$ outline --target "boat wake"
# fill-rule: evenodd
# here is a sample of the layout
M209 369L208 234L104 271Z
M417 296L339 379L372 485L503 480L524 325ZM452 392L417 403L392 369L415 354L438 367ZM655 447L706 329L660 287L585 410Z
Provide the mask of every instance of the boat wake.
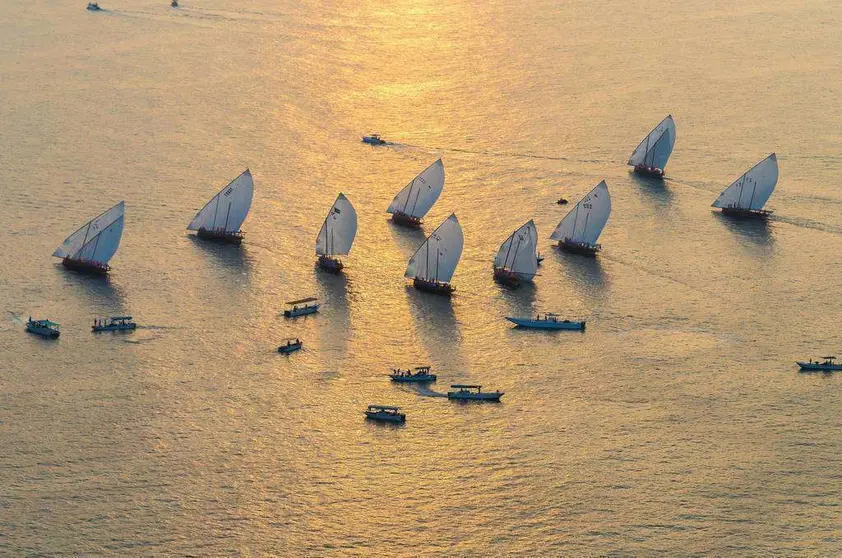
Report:
M413 386L418 395L425 397L430 397L447 398L447 394L434 391L428 387L420 385L416 385L418 386Z
M788 217L776 214L769 216L769 221L783 223L802 228L820 231L838 235L842 235L842 228L835 226L804 218Z
M25 325L26 321L22 319L20 313L14 312L10 310L8 310L8 312L10 316L11 321L19 325Z
M579 159L571 157L545 155L541 154L510 152L486 150L475 150L459 148L441 147L435 147L387 142L385 145L393 147L404 147L436 152L441 152L456 153L494 157L517 158L556 161L562 161L575 163L596 164L622 164L617 161L613 161L594 159Z

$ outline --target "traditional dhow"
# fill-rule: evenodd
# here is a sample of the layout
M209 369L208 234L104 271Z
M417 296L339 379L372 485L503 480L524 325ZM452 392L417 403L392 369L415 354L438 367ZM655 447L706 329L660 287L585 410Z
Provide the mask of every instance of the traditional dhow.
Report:
M496 391L492 392L482 392L482 385L471 385L455 384L450 387L456 391L447 391L448 399L466 401L499 401L505 392Z
M584 330L586 322L584 320L580 321L576 321L565 319L559 319L557 315L553 313L545 313L543 316L539 314L534 318L506 317L506 319L521 328L543 329L562 330Z
M817 359L815 362L811 359L807 362L797 361L797 363L802 370L807 371L838 371L842 370L842 364L836 363L836 356L824 356L822 362Z
M284 341L284 343L278 347L278 352L284 354L288 354L299 350L303 347L303 343L297 338L289 338Z
M727 187L713 203L712 207L721 209L723 214L737 217L764 218L771 214L772 210L764 210L763 207L775 189L778 178L778 166L775 152L765 158Z
M284 317L291 318L318 312L321 305L317 300L319 299L312 297L286 302L289 307L284 312Z
M663 177L666 164L673 150L676 137L676 131L675 122L670 114L660 122L641 142L634 151L627 164L634 167L634 172L644 175L658 178Z
M106 275L111 268L107 265L118 249L124 226L125 205L122 201L117 204L84 225L68 237L56 250L52 256L62 258L62 264L67 268L79 272L100 275Z
M404 383L428 383L435 382L438 377L434 374L430 373L431 367L428 366L415 367L414 372L410 369L404 370L398 369L394 369L389 376L393 382Z
M337 256L348 255L354 241L357 230L357 214L353 206L341 192L329 211L317 236L315 252L318 257L318 266L328 272L338 274L344 266Z
M364 412L367 419L376 421L396 423L405 423L406 419L406 415L399 412L400 408L399 407L379 405L369 405L367 409Z
M46 338L55 339L60 336L60 324L47 320L33 320L30 316L26 324L26 331Z
M500 247L494 261L493 267L495 280L510 287L518 287L522 281L530 282L536 274L538 264L542 258L536 253L537 229L532 219L512 233Z
M429 236L410 259L405 272L405 277L413 279L413 284L416 289L441 295L450 296L455 290L450 282L460 259L463 247L463 233L455 214L452 214Z
M196 215L188 226L186 230L196 231L199 238L214 241L241 245L244 234L240 229L248 214L252 203L254 190L254 183L251 172L247 169L216 194Z
M597 186L575 205L554 230L550 238L559 242L558 246L563 250L590 256L594 256L601 248L597 241L609 218L611 209L611 201L607 185L603 179Z
M94 320L92 327L92 332L121 331L129 331L137 329L137 324L133 322L131 316L117 316L114 317L98 319Z
M445 176L442 160L439 159L418 175L397 194L388 208L386 212L392 214L392 221L398 224L416 228L421 226L423 217L427 214L439 197L444 186Z

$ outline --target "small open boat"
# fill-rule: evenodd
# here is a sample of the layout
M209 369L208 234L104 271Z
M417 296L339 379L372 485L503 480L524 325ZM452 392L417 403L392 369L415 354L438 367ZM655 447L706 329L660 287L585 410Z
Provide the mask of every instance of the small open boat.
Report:
M287 338L284 343L278 347L278 353L288 354L300 350L304 344L297 338Z
M611 200L607 185L603 180L573 207L556 227L550 238L559 242L559 248L566 251L594 257L601 249L601 245L597 241L609 218L611 209Z
M199 239L238 245L242 243L244 234L240 229L248 214L252 204L254 189L254 183L251 172L247 169L217 193L196 215L188 226L186 230L196 231Z
M414 368L415 373L408 369L404 371L400 369L394 369L392 374L389 375L393 382L404 383L420 383L435 382L438 376L430 373L431 366L422 366Z
M383 145L387 143L386 141L382 139L380 134L376 133L371 134L362 137L362 142L372 145Z
M712 207L721 209L722 214L735 217L756 218L766 219L773 211L762 209L774 190L778 179L778 166L775 153L772 153L741 176L722 192L718 198L713 202Z
M286 302L287 305L292 307L284 310L284 317L291 318L318 312L321 305L317 300L319 299L312 297Z
M48 320L33 320L29 317L26 327L26 331L46 338L55 339L60 337L59 324Z
M357 214L353 206L344 194L340 193L329 211L317 236L315 250L319 268L334 274L340 273L345 266L337 256L348 255L354 241L357 230Z
M470 385L456 384L450 386L457 391L448 391L447 395L449 399L453 400L472 401L498 401L505 393L499 391L489 392L482 392L482 385Z
M178 1L179 0L172 0L171 3L171 7L177 7L179 6Z
M461 256L463 245L463 232L456 216L452 214L432 233L416 251L409 261L405 273L405 278L412 278L414 287L422 291L445 296L449 296L456 290L450 283Z
M98 11L102 10L96 2L89 2L87 6L87 10L92 11Z
M837 358L834 356L825 356L823 362L821 362L817 359L814 363L812 359L807 362L797 361L797 364L800 366L801 370L812 371L837 371L842 370L842 364L834 362Z
M565 205L569 203L569 202L566 198L562 197L557 202L558 205Z
M627 164L634 167L634 172L646 176L657 178L662 178L664 174L664 169L674 147L676 136L675 122L670 114L664 119L641 141L641 143L636 147Z
M399 412L399 407L379 405L369 405L367 409L364 412L367 419L371 420L395 423L405 423L406 415Z
M417 228L421 226L423 217L427 214L441 194L445 180L444 167L440 158L420 173L396 195L387 210L392 216L392 221L396 224Z
M129 316L116 316L116 317L97 319L93 322L92 329L93 332L117 331L136 330L137 324L131 321L133 317Z
M579 321L563 320L559 319L557 315L553 313L545 313L542 317L540 314L533 318L505 317L508 321L515 323L517 327L537 329L568 330L585 330L585 320Z

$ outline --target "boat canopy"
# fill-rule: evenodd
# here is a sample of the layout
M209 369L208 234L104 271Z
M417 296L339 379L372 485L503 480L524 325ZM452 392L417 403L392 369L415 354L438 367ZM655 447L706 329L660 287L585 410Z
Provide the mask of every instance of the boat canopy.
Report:
M312 297L307 297L309 298L298 299L300 300L289 301L284 304L290 305L294 305L318 301L318 298Z
M576 204L562 220L550 236L551 240L566 241L564 240L591 245L595 245L610 216L611 206L611 200L607 185L603 180Z
M537 250L537 230L533 220L530 220L512 233L500 247L494 261L494 267L500 269L506 269L527 280L531 279L537 272L537 260L536 256Z
M350 252L357 230L357 214L353 206L344 194L340 193L328 212L324 222L317 236L315 250L317 255L346 255Z
M103 213L91 220L69 236L64 241L53 253L55 257L92 262L102 265L106 265L117 251L122 235L124 225L125 203L121 201Z
M132 316L116 316L109 319L114 320L131 320L132 318Z
M31 321L31 323L37 326L54 327L58 327L60 324L53 322L49 320L33 320L35 321Z
M750 210L760 210L765 204L773 192L778 179L778 166L775 152L758 163L741 176L722 192L718 198L713 202L712 207L719 208L730 208Z
M417 371L422 372L427 372L432 368L429 366L420 366L413 368Z
M386 211L391 214L400 213L419 219L424 217L438 199L444 186L445 176L442 160L438 159L418 175L397 194Z
M837 358L834 356L825 356L821 358L823 358L827 360L834 360Z
M454 384L450 386L451 388L472 389L479 389L483 386L479 385L478 385L456 384Z
M188 226L186 230L200 230L223 231L229 233L238 232L249 212L252 202L254 190L254 183L250 170L246 170L216 194L196 215Z
M394 411L397 411L401 408L393 406L377 405L369 405L368 408L370 410Z
M424 280L448 283L452 278L462 253L464 239L461 227L455 214L451 214L439 227L435 229L409 260L405 273L406 278L419 278Z
M675 122L670 114L665 119L660 122L641 142L633 152L627 164L633 166L643 165L663 170L672 152L676 137L676 133Z

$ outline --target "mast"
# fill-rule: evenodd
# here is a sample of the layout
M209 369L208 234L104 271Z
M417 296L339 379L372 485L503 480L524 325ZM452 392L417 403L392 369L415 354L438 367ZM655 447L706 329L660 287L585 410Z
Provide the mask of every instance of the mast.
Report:
M214 217L214 219L212 225L211 230L215 230L217 229L216 225L218 213L219 199L219 194L220 196L219 192L215 197L217 202L215 206ZM229 206L229 211L230 209L230 204Z
M408 194L407 192L407 197L402 211L405 215L406 213L406 209L408 205L409 200L411 196L412 191L414 187L415 182L417 178L417 175L412 181L410 184L410 188ZM417 205L417 198L416 196L416 202L415 202Z
M581 202L576 205L576 208L574 216L574 221L573 232L571 240L575 241L576 223L577 225L579 207L581 204Z
M437 248L436 269L436 283L440 282L439 281L439 267L440 251L438 247Z
M752 193L749 206L748 208L749 210L753 209L753 201L756 190L757 182L756 180L753 180L754 185L753 186Z
M225 223L224 228L224 232L228 232L228 223L230 215L231 205L232 205L230 201L229 200L229 205L227 210Z
M423 278L425 279L429 279L429 239L427 239L426 246L426 262L425 273L426 277Z
M586 236L587 230L587 229L590 213L590 212L586 215L586 219L585 224L583 228L582 239L583 244ZM574 235L575 233L575 227L574 229Z
M508 258L511 251L512 243L513 242L510 242L504 262L503 268L505 269L508 263ZM515 231L510 237L513 241L514 234L518 231Z

